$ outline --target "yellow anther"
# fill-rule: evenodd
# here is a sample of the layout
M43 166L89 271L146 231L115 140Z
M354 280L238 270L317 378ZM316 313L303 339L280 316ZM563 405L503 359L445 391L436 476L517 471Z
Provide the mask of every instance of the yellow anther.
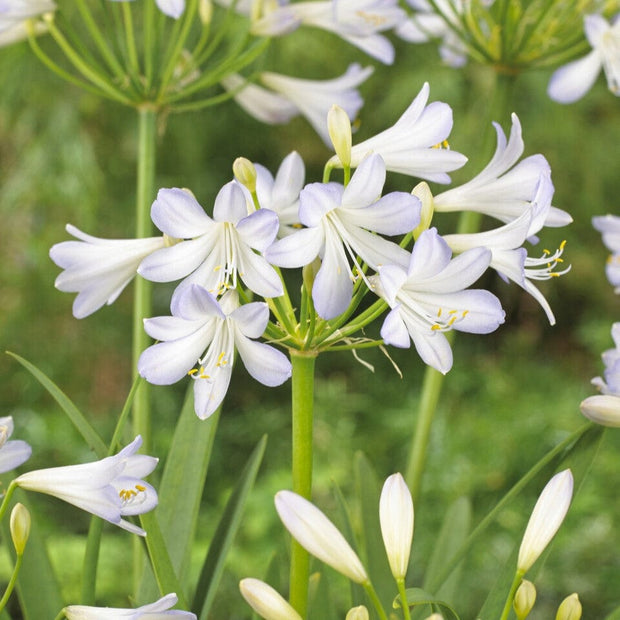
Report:
M453 315L457 313L458 311L454 309L452 310L450 310L449 313L451 315Z
M228 362L225 358L225 352L221 352L218 357L216 364L219 368L228 364Z
M551 253L548 249L544 249L543 251L543 255L547 255Z
M214 267L213 271L216 272L222 269L222 265L218 265Z
M356 15L360 17L367 22L376 27L383 25L388 20L384 17L361 10L356 11Z
M198 371L198 370L194 368L187 372L187 374L190 376L192 376L199 372Z
M298 229L302 229L303 227L304 226L300 223L295 223L290 226L293 228Z
M142 485L138 484L135 487L137 491L142 492L146 491L146 487Z
M431 330L435 331L440 330L441 330L441 326L438 324L434 324L431 326Z
M457 317L456 316L452 316L448 322L448 326L452 326L455 322L457 319Z
M561 251L562 250L563 250L566 244L566 240L563 240L560 245L559 247Z
M440 318L442 313L442 308L439 308L439 309L437 313L437 317Z
M469 314L469 310L464 310L462 314L462 318L464 318Z

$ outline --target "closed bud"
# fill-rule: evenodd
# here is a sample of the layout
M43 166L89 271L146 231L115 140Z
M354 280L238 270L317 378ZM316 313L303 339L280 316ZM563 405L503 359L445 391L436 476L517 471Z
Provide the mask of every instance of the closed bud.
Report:
M346 616L346 620L369 620L369 614L367 609L364 605L360 605L349 610Z
M246 601L256 613L266 620L302 620L300 616L291 606L277 591L267 584L257 579L247 578L240 581L239 587L242 595Z
M247 159L239 156L233 163L233 172L236 180L248 189L253 195L256 190L256 183L257 173L254 164Z
M432 194L430 188L426 182L422 181L415 186L411 193L421 201L421 207L420 224L414 229L413 234L414 240L417 240L421 233L429 228L434 214L434 203Z
M23 555L29 536L31 524L31 517L27 508L22 503L17 503L12 510L10 518L10 531L12 539L17 555L19 556Z
M336 153L343 167L349 168L351 164L352 135L350 119L344 109L334 104L328 112L328 132Z
M580 620L582 615L582 607L577 594L573 593L565 599L559 606L556 616L556 620Z
M530 613L536 601L536 590L534 584L527 580L523 580L517 590L513 602L514 610L518 620L524 620Z
M612 395L595 395L587 398L580 403L580 410L584 416L594 422L601 425L611 427L620 427L620 397Z
M438 613L434 613L424 619L425 620L444 620L442 615Z

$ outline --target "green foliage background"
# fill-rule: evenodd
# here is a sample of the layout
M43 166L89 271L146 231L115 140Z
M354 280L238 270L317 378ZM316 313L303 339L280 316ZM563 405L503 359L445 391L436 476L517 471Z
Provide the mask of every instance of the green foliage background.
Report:
M420 585L446 506L464 494L473 500L474 523L549 449L583 423L577 406L593 390L588 380L602 371L600 353L611 346L610 327L618 315L618 302L603 273L607 253L589 222L593 215L618 212L618 101L607 91L602 79L583 101L564 108L544 95L549 72L520 76L510 108L521 118L527 154L542 152L551 163L556 191L554 204L570 212L576 221L570 228L545 230L543 244L554 248L566 238L565 259L573 265L570 274L542 285L557 316L557 325L551 329L538 305L519 289L489 275L484 282L500 296L508 314L506 325L488 337L458 336L453 370L449 374L432 436L429 462L421 499L416 503L416 531L409 585ZM135 113L67 86L40 65L25 44L0 50L0 344L36 363L90 414L103 435L108 437L130 386L130 294L126 291L115 305L79 322L71 316L72 297L52 288L58 270L47 257L50 245L68 238L62 227L68 222L101 237L131 237L134 197ZM362 354L375 368L374 375L345 353L324 356L318 361L315 502L330 514L337 514L332 484L342 487L345 497L354 499L353 461L356 451L366 452L381 478L404 468L424 368L413 351L390 352L404 378L380 352ZM283 552L285 538L272 506L273 493L290 486L288 386L267 390L250 379L239 366L224 407L204 500L202 536L195 558L207 544L227 496L250 450L265 432L269 435L267 454L212 618L242 618L250 615L237 592L237 582L243 576L262 576L275 551ZM208 210L218 189L232 177L231 162L239 155L264 164L274 172L285 154L297 149L307 163L307 180L317 180L329 152L302 119L283 127L264 127L231 103L196 113L162 119L157 172L158 187L189 187ZM584 605L584 618L602 618L619 604L620 561L618 432L608 431L589 478L576 496L571 511L536 582L540 598L533 618L552 618L561 599L577 590ZM472 177L488 158L481 144L492 83L492 70L473 66L457 71L441 66L434 48L399 45L394 67L377 66L373 77L362 87L366 103L360 114L360 140L392 124L426 80L431 84L431 100L447 101L455 111L451 147L468 155L472 163L453 175L455 183ZM28 466L45 467L93 459L73 429L39 385L8 356L0 356L2 415L14 416L17 436L30 442L35 452ZM468 558L463 575L469 589L465 600L454 602L464 618L473 617L520 536L540 488L531 488L519 502L503 512L483 544ZM332 77L361 56L331 36L310 31L277 43L270 51L264 67L308 77ZM65 576L66 602L77 602L82 540L88 518L50 499L38 496L33 503L59 571ZM124 604L124 575L116 564L127 548L125 534L110 530L104 540L102 578L97 591L102 604ZM183 386L154 389L154 451L164 453L182 400ZM169 290L157 288L157 313L166 313ZM392 189L411 189L409 178L392 179ZM450 230L452 218L437 219L440 230ZM509 131L508 117L496 119ZM346 586L336 579L332 591Z

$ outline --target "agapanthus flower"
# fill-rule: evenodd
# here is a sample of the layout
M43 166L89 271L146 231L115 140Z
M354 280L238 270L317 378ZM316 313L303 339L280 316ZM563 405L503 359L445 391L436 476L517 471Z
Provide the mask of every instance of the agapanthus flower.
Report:
M565 274L571 266L555 271L555 267L562 263L563 244L554 254L545 250L540 258L529 257L526 249L522 247L526 240L538 233L543 226L550 208L554 189L549 174L543 173L539 181L539 186L528 210L512 221L498 228L484 232L468 234L450 234L443 237L454 253L459 253L477 247L487 247L491 252L490 267L496 270L503 279L515 282L534 297L544 309L551 325L555 324L555 318L549 304L539 289L534 286L531 280L545 280Z
M73 315L77 318L85 318L106 304L112 304L137 273L138 266L143 259L150 254L173 243L172 239L163 236L140 239L104 239L91 236L68 224L66 228L67 232L80 240L62 242L53 246L50 250L50 258L64 270L55 280L55 287L64 292L78 292L73 304Z
M353 121L363 104L363 100L356 88L369 77L373 70L371 66L363 68L358 63L352 63L341 77L329 80L310 80L290 77L270 72L264 72L260 74L259 78L262 83L274 92L279 94L294 104L299 111L305 116L326 144L330 144L326 123L327 114L332 105L336 104L343 108Z
M12 44L26 38L29 34L28 21L48 13L52 13L56 8L56 4L50 0L0 0L0 47ZM32 27L35 34L38 34L46 30L45 24L39 20L33 23Z
M269 319L269 309L265 302L253 302L240 306L236 290L227 291L219 301L202 286L191 284L184 287L173 298L171 306L172 315L145 319L144 323L146 332L160 342L149 347L142 354L138 362L138 373L151 383L159 385L169 385L189 374L194 381L194 408L199 418L204 419L211 415L221 403L228 389L235 357L236 349L250 375L266 386L276 386L282 384L291 374L291 365L285 355L271 346L254 340L263 334Z
M596 377L592 380L592 384L599 388L600 392L605 395L612 395L620 397L620 323L617 322L612 325L611 334L615 347L602 353L602 359L605 365L605 369L603 377Z
M518 556L517 569L521 574L525 574L535 562L553 538L565 518L572 499L573 487L573 477L570 469L566 469L552 477L541 493L531 515L523 537Z
M615 293L620 293L620 217L613 215L608 215L604 216L596 216L592 218L592 224L595 229L602 233L602 239L604 244L612 253L607 260L606 269L606 275L609 281L615 288Z
M512 126L508 142L500 124L494 123L497 135L497 147L492 159L482 171L467 183L438 194L433 199L434 209L439 212L473 211L492 216L504 222L508 222L518 217L528 209L538 190L541 176L550 174L550 167L546 159L540 154L530 156L518 162L524 149L520 122L516 114L511 114ZM551 206L544 222L544 226L557 227L569 224L572 220L569 214L555 207Z
M285 157L277 171L275 178L268 169L258 163L254 163L257 175L256 182L256 193L260 207L272 210L278 215L279 225L278 237L284 237L294 232L299 226L299 196L304 184L305 174L305 165L298 152L294 151Z
M164 14L177 20L183 13L185 9L185 0L155 0L158 7ZM128 1L126 0L111 0L114 1ZM152 0L145 0L150 1Z
M615 96L620 96L620 14L610 23L602 15L593 14L584 16L584 30L587 39L593 50L582 58L571 62L557 69L552 76L548 88L548 94L551 99L564 104L571 103L583 97L593 85L603 68L609 89Z
M480 289L464 290L478 279L490 264L491 251L485 248L471 249L454 258L448 245L438 234L434 227L422 233L414 245L408 268L397 265L386 265L379 270L379 277L374 277L372 282L376 293L386 300L392 309L386 318L381 329L381 336L386 343L402 348L409 348L411 340L423 361L444 374L451 370L453 359L450 345L444 333L452 329L472 333L490 333L503 323L505 314L497 297L488 291Z
M366 140L353 146L351 152L351 166L356 168L370 152L382 155L387 170L401 173L439 183L450 183L450 178L447 173L463 166L468 159L463 155L447 148L438 148L444 146L452 128L452 110L446 103L436 102L426 105L429 95L429 84L425 83L419 93L404 113L393 126ZM342 165L337 155L330 159L328 163L334 166Z
M0 474L14 469L29 459L32 452L30 445L26 442L21 440L9 440L14 430L14 424L11 416L0 417Z
M352 298L353 282L362 272L357 256L374 270L389 263L405 264L409 254L397 245L375 234L397 235L412 231L419 224L420 204L417 198L405 192L394 192L380 198L386 175L385 166L380 155L370 155L359 166L346 187L334 182L309 184L302 190L300 197L299 220L306 228L275 242L264 254L271 263L284 267L293 268L309 264L319 255L323 260L313 284L312 296L317 313L326 320L345 312ZM351 258L354 264L354 270L349 264Z
M63 612L67 620L112 620L116 619L137 620L144 618L154 620L163 620L170 617L189 620L196 620L196 615L191 612L170 609L179 601L177 595L172 593L164 596L157 601L134 609L127 609L103 607L95 607L79 605L71 605L64 608Z
M212 219L203 209L190 192L177 188L160 190L152 206L151 217L156 226L166 234L184 240L173 246L155 252L142 261L138 271L146 279L157 282L167 282L184 278L181 288L193 282L203 286L215 296L223 294L226 290L236 287L238 278L251 290L264 297L277 297L283 293L282 283L277 273L259 252L266 250L276 237L279 225L276 213L267 209L260 209L249 214L244 191L238 183L231 181L220 190L215 200Z
M153 471L159 459L150 456L135 454L142 444L141 436L137 436L133 442L121 450L118 454L90 463L45 469L28 472L15 479L14 483L25 490L51 495L104 519L132 533L145 536L145 531L122 518L124 516L133 516L145 513L156 507L158 501L157 494L154 488L142 479Z

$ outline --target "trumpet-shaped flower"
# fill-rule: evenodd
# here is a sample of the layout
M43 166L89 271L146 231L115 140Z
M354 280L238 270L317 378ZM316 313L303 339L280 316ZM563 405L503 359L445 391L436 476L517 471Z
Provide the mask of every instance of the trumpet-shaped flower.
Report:
M423 361L445 375L452 366L452 351L444 332L452 329L473 333L490 333L504 322L505 314L498 299L488 291L479 289L464 290L482 275L490 264L491 251L485 248L471 249L454 258L448 245L438 234L434 227L423 232L414 245L407 270L397 265L387 265L379 270L379 277L374 277L372 281L376 293L387 301L392 309L386 318L381 329L381 336L386 343L402 348L409 348L411 339Z
M407 571L413 536L414 522L414 509L411 494L401 474L397 473L387 478L384 484L380 499L380 522L383 539L389 563L392 574L396 580L403 580Z
M592 378L592 384L598 387L602 394L620 397L620 323L618 321L612 325L611 333L615 346L614 348L603 352L602 357L605 367L604 376Z
M77 318L83 318L93 313L105 304L112 304L136 274L141 261L150 254L169 245L172 241L164 236L140 239L105 239L94 237L84 233L72 225L67 225L66 230L80 241L67 241L54 245L50 250L50 258L64 270L55 280L56 288L64 292L78 292L73 304L73 315Z
M616 16L612 23L607 22L603 16L594 14L584 16L584 28L586 37L593 50L585 56L565 65L556 70L552 76L548 86L548 94L551 99L564 104L572 103L585 95L593 85L602 69L605 73L609 89L615 96L620 96L620 15Z
M112 620L116 619L137 620L141 619L162 620L169 617L182 618L188 620L196 620L196 615L191 612L170 609L179 601L177 595L173 593L164 596L157 601L140 607L135 609L125 609L104 607L96 607L77 605L71 605L64 608L63 612L67 620Z
M168 235L186 240L155 252L142 261L138 271L146 279L158 282L166 282L185 278L178 290L191 283L199 284L217 296L236 286L238 276L249 289L264 297L277 297L283 293L281 280L273 268L258 252L264 251L274 241L278 228L278 216L272 211L263 208L248 215L247 203L243 189L238 183L231 181L220 190L216 198L212 218L208 216L190 192L176 188L160 189L151 210L151 217L156 226Z
M155 0L156 3L161 12L170 17L177 19L182 15L185 9L185 0ZM126 0L112 0L115 1L128 1Z
M299 196L304 184L305 174L304 162L298 153L294 151L284 158L274 178L270 171L260 164L255 164L257 176L256 183L256 192L260 207L272 210L278 215L279 225L278 237L284 237L294 232L299 226Z
M550 542L562 523L565 517L571 502L573 490L573 477L570 469L566 469L553 477L546 485L539 497L529 520L518 554L517 569L521 574L525 574L535 562Z
M351 154L351 166L356 168L368 154L373 152L381 155L388 170L440 183L449 183L450 179L447 173L463 166L468 159L460 153L438 146L445 145L452 128L452 110L446 103L436 102L426 105L429 94L429 86L426 82L420 92L408 108L392 127L352 147ZM335 166L342 166L337 154L327 162Z
M459 253L477 247L487 247L491 252L490 267L494 269L506 280L512 280L533 296L544 309L551 325L555 324L555 317L545 297L530 280L544 280L559 276L570 270L570 266L560 271L554 271L555 266L562 263L563 244L553 255L545 250L540 258L527 257L527 250L522 246L526 240L536 234L543 226L550 208L553 189L550 177L547 173L543 173L540 178L537 192L527 210L514 220L496 229L478 233L445 235L444 239L453 252Z
M0 417L0 473L4 473L12 470L22 464L30 458L32 450L29 444L21 440L9 440L14 430L14 424L11 416Z
M142 444L141 436L137 436L135 440L117 454L92 463L83 464L32 471L21 475L14 481L21 489L52 495L106 520L132 533L145 536L145 531L121 518L142 514L151 510L157 505L157 494L154 488L142 479L152 472L158 462L158 458L135 454Z
M604 244L612 253L609 257L606 266L606 275L609 281L615 288L615 293L620 293L620 216L607 215L605 216L596 216L592 218L593 227L597 230L602 233L602 239Z
M417 198L408 193L394 192L380 198L385 179L385 166L380 155L370 155L360 165L346 187L336 183L314 183L305 187L300 194L299 219L306 228L274 243L265 253L268 260L279 266L293 268L309 264L319 255L322 259L322 264L314 281L312 295L316 310L321 317L330 319L344 312L352 300L353 280L363 271L356 261L358 256L375 271L382 265L393 263L405 265L409 254L397 245L373 233L395 235L410 232L418 225L420 217L420 204ZM351 270L347 254L353 259L357 273Z
M296 541L310 553L356 583L364 584L370 580L359 558L339 531L329 519L315 506L307 500L293 492L284 490L277 493L275 497L275 506L281 520Z
M304 115L327 145L330 145L326 120L328 112L333 104L339 105L346 111L350 119L354 120L364 101L356 88L369 77L373 70L372 66L364 68L353 62L342 76L331 80L308 80L290 77L270 72L264 72L260 74L260 79L263 84L289 101Z
M277 591L267 584L257 579L247 578L240 581L239 586L242 595L246 601L258 615L267 620L302 620L300 615L296 611Z
M497 134L497 148L491 160L481 172L465 184L441 193L434 197L434 207L437 212L473 211L492 216L504 222L508 222L518 217L528 209L538 190L541 176L550 175L550 168L546 159L540 154L530 156L517 163L524 149L520 122L516 114L512 114L512 126L508 142L500 124L494 123ZM544 222L546 226L557 227L569 224L573 220L566 212L551 206Z
M160 341L145 350L138 361L138 373L151 383L159 385L172 384L189 374L194 380L194 408L199 418L204 419L211 415L221 403L227 391L231 376L236 348L248 372L257 380L267 386L278 386L291 375L291 365L285 355L269 345L251 340L262 336L268 322L270 312L265 302L254 302L239 306L237 291L232 290L225 293L218 303L214 296L201 286L192 284L182 288L173 298L171 306L172 315L147 319L144 323L146 332L152 337Z

